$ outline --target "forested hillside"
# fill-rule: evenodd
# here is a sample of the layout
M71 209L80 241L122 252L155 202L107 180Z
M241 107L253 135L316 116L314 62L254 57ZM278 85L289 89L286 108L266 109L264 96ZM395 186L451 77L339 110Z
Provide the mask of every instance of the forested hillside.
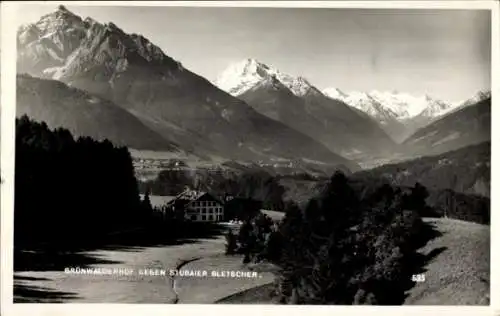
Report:
M354 178L383 178L394 184L405 186L411 186L418 182L433 190L450 189L457 192L469 194L475 194L488 197L490 196L490 174L491 144L489 141L476 145L470 146L435 156L428 156L399 163L385 165L373 169L361 171L354 174Z

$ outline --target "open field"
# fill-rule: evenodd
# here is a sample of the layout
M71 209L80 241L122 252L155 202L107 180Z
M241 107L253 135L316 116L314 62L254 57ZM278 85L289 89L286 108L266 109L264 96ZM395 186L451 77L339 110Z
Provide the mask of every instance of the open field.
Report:
M142 269L167 269L167 276L153 276L135 275L131 276L103 275L87 275L67 274L61 269L54 271L24 271L15 273L15 302L48 302L52 303L61 302L88 303L174 303L176 296L172 288L172 283L168 273L168 269L174 269L180 260L186 260L196 257L210 256L224 252L224 239L221 235L219 238L209 239L201 239L177 245L154 247L123 247L80 253L90 262L99 262L95 264L87 264L90 268L133 269L137 272ZM77 267L69 264L68 267Z
M34 302L51 303L71 302L78 303L212 303L218 300L241 291L268 283L273 280L273 274L258 269L258 277L248 278L223 277L219 278L179 277L172 279L169 272L176 269L183 262L195 260L182 266L181 270L232 271L251 271L251 268L242 266L242 256L224 256L225 237L220 235L209 238L181 241L177 244L145 247L135 247L111 246L95 251L84 251L66 256L66 261L60 265L68 268L121 269L133 271L130 275L89 275L64 273L64 268L55 267L36 271L15 272L15 302L36 303ZM140 275L139 272L147 269L158 271L165 271L163 275ZM231 229L238 229L233 225L227 225Z

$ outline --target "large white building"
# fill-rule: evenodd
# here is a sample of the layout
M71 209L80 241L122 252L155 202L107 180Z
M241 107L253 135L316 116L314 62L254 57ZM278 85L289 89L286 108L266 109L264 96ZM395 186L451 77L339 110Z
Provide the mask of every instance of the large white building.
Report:
M224 220L224 207L223 202L206 192L191 190L186 190L167 203L167 206L174 211L183 210L185 213L185 219L198 222L216 222Z

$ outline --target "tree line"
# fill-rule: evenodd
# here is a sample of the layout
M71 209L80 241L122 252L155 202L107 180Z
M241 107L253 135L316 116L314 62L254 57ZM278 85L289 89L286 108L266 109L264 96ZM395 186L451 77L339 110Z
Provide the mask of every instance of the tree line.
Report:
M278 211L284 211L284 195L286 190L279 182L279 177L275 177L264 171L248 171L240 173L233 172L229 172L218 173L200 169L196 171L186 170L162 170L154 180L145 181L139 183L139 189L141 193L150 192L154 195L176 195L180 193L187 187L207 191L213 194L221 196L228 195L254 200L262 202L262 208Z
M267 260L278 266L280 270L276 279L275 300L283 304L367 304L388 305L401 304L404 299L404 293L413 284L412 275L417 273L419 258L417 250L431 238L435 232L421 220L421 216L430 211L425 201L428 195L427 189L419 184L405 190L385 184L376 187L364 194L357 190L343 173L337 171L321 193L311 199L303 208L292 202L287 203L284 219L277 226L265 216L261 215L245 222L236 236L231 232L227 235L226 254L243 253L245 262Z
M328 179L310 176L306 174L288 175L273 175L261 170L247 170L240 172L234 172L227 170L219 172L212 172L200 169L195 171L177 170L164 170L160 172L156 179L139 183L140 191L144 193L149 190L156 195L175 195L183 191L186 187L202 189L220 195L228 194L262 202L261 208L279 211L284 211L286 202L291 199L300 198L300 203L307 200L328 183ZM462 179L458 183L472 183L484 166L476 168L466 176L458 176L454 171L459 170L456 163L443 166L436 168L436 157L426 157L397 165L384 166L371 170L359 172L348 177L352 186L362 197L368 194L378 187L384 184L390 184L403 190L413 187L417 182L425 185L429 193L426 201L433 211L424 215L431 217L444 217L486 224L490 223L490 201L489 197L477 194L458 192L449 187L447 183L453 179ZM448 157L454 161L462 161L460 157L469 162L483 161L489 152L487 144L475 146L472 154L461 150L440 156L439 161ZM308 185L302 187L297 185L303 181L308 181L317 184L312 187ZM407 176L403 177L398 175L405 174L403 170L410 170ZM428 182L436 183L435 178L439 178L438 184L434 184L429 187ZM286 195L291 192L295 193L291 197ZM466 164L461 162L460 166Z

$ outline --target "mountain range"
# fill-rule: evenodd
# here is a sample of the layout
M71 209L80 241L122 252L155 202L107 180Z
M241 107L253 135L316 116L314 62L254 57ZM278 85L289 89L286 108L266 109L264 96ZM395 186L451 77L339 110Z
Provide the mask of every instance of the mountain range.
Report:
M379 155L385 152L395 150L396 144L380 127L374 120L360 113L342 101L334 100L326 96L306 79L302 77L293 77L254 59L246 59L230 65L220 74L215 83L222 89L246 102L260 113L285 124L319 141L331 150L351 159L359 159L360 156Z
M342 101L374 118L394 140L399 143L420 128L439 118L466 103L466 101L455 103L440 100L427 95L419 96L415 96L407 93L396 91L379 91L375 90L368 92L361 92L355 91L347 93L337 88L328 88L323 90L324 94L334 99ZM469 105L475 103L468 100Z
M38 22L21 27L18 32L18 73L26 73L34 77L47 78L60 81L71 87L111 102L134 116L145 126L159 135L169 143L178 144L182 149L213 160L227 160L276 161L287 160L323 168L343 166L354 170L359 169L358 165L327 149L324 145L286 125L261 114L243 101L221 90L205 79L186 69L141 35L125 33L113 23L103 24L89 18L83 20L61 5L56 11L42 17ZM56 93L52 91L42 91L49 94ZM54 98L50 106L58 101Z
M327 172L340 167L351 171L399 160L440 153L490 140L491 92L483 91L463 102L454 104L426 96L417 97L397 91L364 93L360 92L346 93L338 89L320 90L304 77L288 75L252 58L232 64L223 71L214 83L192 72L141 35L126 33L113 23L102 24L90 18L83 19L60 5L57 10L41 17L38 22L19 27L17 39L17 65L18 75L18 115L27 114L35 119L46 121L50 127L66 127L75 134L109 139L118 144L137 149L183 153L218 164L228 161L258 163L264 165L283 164L300 168Z

